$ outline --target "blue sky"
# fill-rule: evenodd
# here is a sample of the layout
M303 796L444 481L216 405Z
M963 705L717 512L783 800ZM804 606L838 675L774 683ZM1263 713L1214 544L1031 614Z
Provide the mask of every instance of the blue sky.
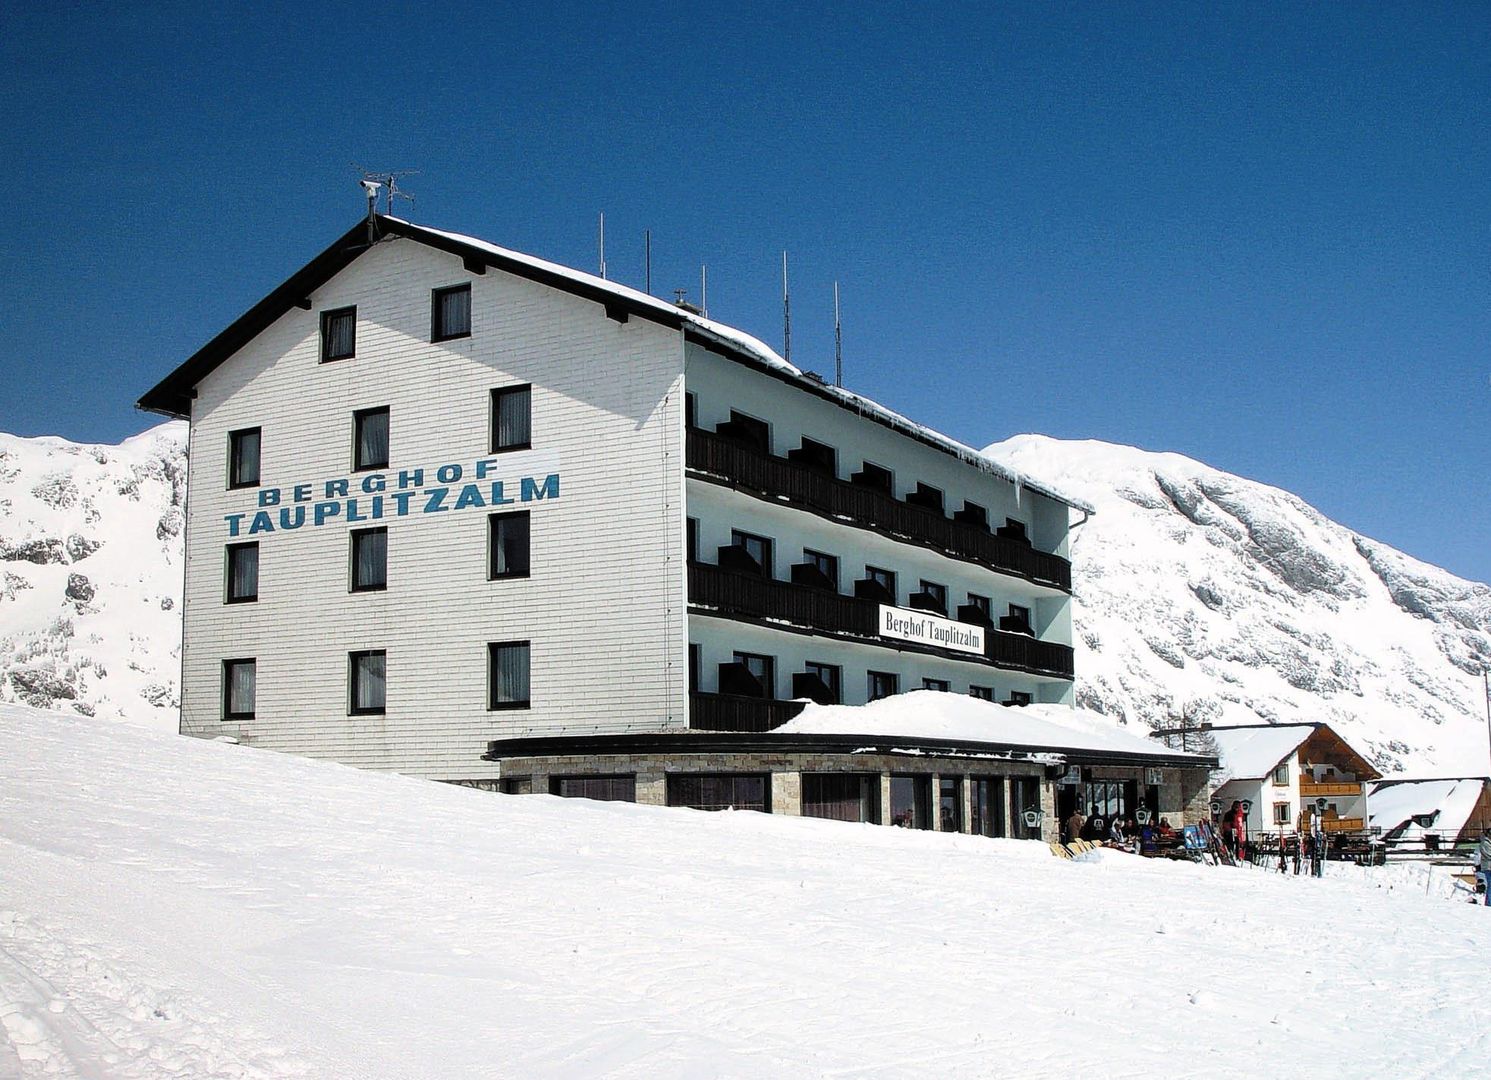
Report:
M1025 430L1171 450L1292 490L1347 525L1470 577L1491 581L1491 365L1487 356L1491 287L1491 14L1484 5L974 5L916 9L587 5L152 6L132 11L11 3L0 27L0 133L8 207L0 222L0 430L112 442L155 422L131 407L144 390L349 226L363 208L351 163L414 169L415 219L593 269L597 211L606 211L611 276L641 286L643 229L654 233L653 291L697 290L699 264L709 264L711 315L780 343L779 252L792 252L794 361L832 371L831 281L842 281L847 385L977 446Z

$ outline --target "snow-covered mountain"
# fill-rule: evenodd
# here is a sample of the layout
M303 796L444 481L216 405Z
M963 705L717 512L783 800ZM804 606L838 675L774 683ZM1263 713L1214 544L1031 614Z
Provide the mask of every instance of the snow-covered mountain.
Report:
M183 510L186 480L185 425L171 422L116 445L80 445L57 438L22 438L0 433L0 700L107 717L118 717L173 730L177 724Z
M1066 442L1027 434L993 445L987 452L1018 472L1092 502L1099 512L1076 531L1073 544L1079 703L1130 725L1161 727L1185 715L1225 722L1324 720L1332 723L1385 770L1462 775L1486 770L1487 744L1480 672L1491 657L1491 588L1455 577L1337 525L1291 494L1179 457L1097 442ZM184 424L165 424L115 447L0 435L0 700L108 716L123 716L174 729L179 665L182 507L186 472Z
M1338 525L1290 493L1214 469L1182 456L1108 444L1022 435L988 447L985 452L1014 470L1090 502L1098 512L1073 534L1078 703L1132 724L1166 727L1185 715L1221 723L1327 721L1383 770L1458 775L1487 771L1486 713L1481 672L1491 656L1491 587L1461 579Z

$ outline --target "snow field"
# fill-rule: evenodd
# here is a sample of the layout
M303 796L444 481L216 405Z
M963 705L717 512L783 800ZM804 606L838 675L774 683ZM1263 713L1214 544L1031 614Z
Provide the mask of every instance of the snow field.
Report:
M1320 881L1103 854L1067 863L1039 845L742 813L719 814L483 793L15 706L0 709L0 1077L907 1076L1278 1077L1316 1075L1416 1077L1478 1074L1491 1048L1491 1011L1483 991L1491 911L1377 884L1364 871Z

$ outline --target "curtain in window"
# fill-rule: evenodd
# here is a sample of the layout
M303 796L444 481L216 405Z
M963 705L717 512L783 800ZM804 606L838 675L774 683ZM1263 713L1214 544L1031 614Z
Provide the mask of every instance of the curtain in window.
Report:
M245 599L257 597L257 588L259 557L258 544L253 544L233 548L230 563L230 590L229 594L232 599Z
M354 658L354 682L353 705L357 711L369 711L382 710L385 706L385 669L386 658L384 653L360 654Z
M349 357L355 354L355 334L356 320L354 312L330 315L326 321L326 356L334 358Z
M355 586L362 589L386 587L387 549L387 532L380 529L356 534L355 553Z
M513 704L526 703L529 699L530 659L530 646L526 643L494 646L492 650L493 680L493 704Z
M531 391L527 388L500 392L497 397L497 448L524 446L531 444Z
M529 515L525 513L492 517L493 577L516 576L527 576L529 572Z
M228 712L233 715L252 715L255 710L256 688L256 663L249 661L228 664Z
M443 338L470 333L470 306L471 296L470 289L452 289L440 295L440 308L439 333Z
M233 474L230 482L235 485L258 484L260 472L260 449L261 433L256 430L241 433L234 436L234 449Z
M357 459L358 467L379 467L386 466L389 460L389 415L387 411L365 413L359 417Z

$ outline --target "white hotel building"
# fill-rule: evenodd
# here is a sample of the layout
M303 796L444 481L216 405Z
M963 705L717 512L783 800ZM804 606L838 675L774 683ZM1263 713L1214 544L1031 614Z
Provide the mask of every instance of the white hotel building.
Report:
M918 823L945 828L950 797L961 829L1017 832L1022 805L1056 811L1050 752L1002 744L997 728L976 745L884 745L885 759L853 755L855 739L772 737L807 698L850 704L929 688L1004 702L1072 702L1069 529L1085 507L1009 475L973 451L789 365L755 338L616 283L457 235L381 216L348 232L144 395L142 408L191 420L181 731L447 781L691 805L732 804L888 821L912 801ZM1156 747L1151 754L1066 755L1064 765L1146 786L1177 815L1196 801L1198 758Z

